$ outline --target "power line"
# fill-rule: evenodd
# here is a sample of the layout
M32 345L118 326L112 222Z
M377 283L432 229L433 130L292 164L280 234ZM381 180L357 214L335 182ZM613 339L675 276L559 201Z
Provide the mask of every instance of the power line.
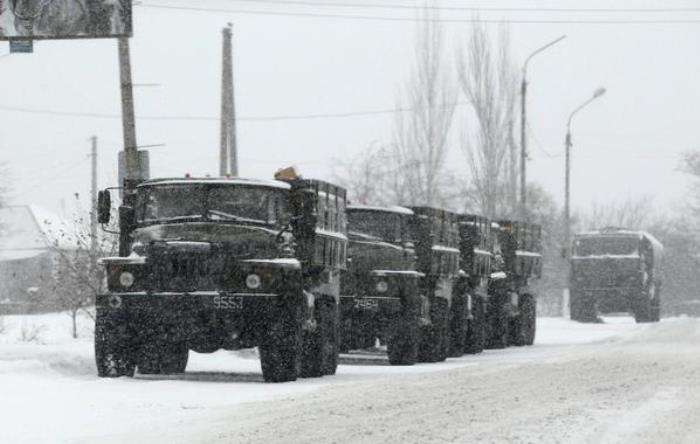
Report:
M421 10L440 11L492 12L546 12L569 13L662 13L689 12L700 12L700 8L690 8L686 7L674 8L584 8L510 7L489 7L467 6L445 6L423 5L410 5L391 3L360 3L346 2L332 3L302 0L228 0L232 2L292 6L324 7L378 9L423 11Z
M394 22L408 22L415 23L419 19L406 17L361 15L306 12L249 10L242 9L212 8L155 4L138 4L143 8L215 13L240 14L271 16L299 17L341 19ZM560 19L556 20L530 19L484 19L480 18L460 19L426 18L421 18L421 22L448 23L522 24L610 24L614 25L633 24L700 24L700 19L654 19L646 20L624 19Z
M237 121L264 122L324 119L357 117L390 114L405 112L412 112L419 108L393 108L389 109L330 113L314 113L295 115L248 116L237 117ZM0 105L0 111L16 112L32 114L72 117L81 117L103 119L121 119L121 114L113 113L99 113L31 108ZM167 121L214 121L218 122L221 118L214 116L173 116L136 116L140 120ZM461 106L466 104L466 102L456 102L455 106Z

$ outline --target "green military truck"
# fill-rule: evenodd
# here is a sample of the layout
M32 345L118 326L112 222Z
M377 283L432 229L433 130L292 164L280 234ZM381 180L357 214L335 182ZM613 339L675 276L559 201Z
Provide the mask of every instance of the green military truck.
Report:
M98 297L95 336L95 353L98 375L102 377L133 376L136 367L141 374L179 373L185 371L189 350L205 353L259 346L264 381L280 382L335 373L339 344L339 298L340 274L346 265L346 190L326 182L296 178L285 181L270 181L235 178L208 179L174 178L143 181L129 188L119 209L120 257L103 259L109 290ZM111 202L109 190L99 194L99 222L109 223Z
M660 320L661 295L661 275L660 270L663 247L650 233L616 228L606 228L601 230L578 234L574 238L572 251L569 288L569 305L571 319L582 322L597 322L599 314L618 312L630 312L634 315L636 322L656 322Z
M374 347L377 339L387 345L388 358L392 365L412 365L418 358L421 301L419 295L420 280L424 275L416 271L416 256L410 222L414 214L411 210L400 207L377 207L361 205L352 205L347 208L349 242L348 247L348 268L341 278L342 351Z
M486 334L485 318L486 310L489 299L488 286L491 273L492 249L491 223L487 218L476 215L463 214L458 216L460 261L459 278L456 283L455 290L456 297L453 301L450 334L450 356L456 357L464 353L471 354L480 353L485 348Z
M459 264L460 256L458 219L457 215L446 210L427 207L411 207L414 215L410 220L410 229L415 241L415 248L417 260L417 270L425 276L421 278L419 290L421 301L420 322L421 322L418 360L422 362L436 362L445 360L450 352L450 325L452 317L452 306L455 299L455 285L459 277ZM464 294L456 297L463 298Z
M492 225L493 251L494 255L489 283L489 297L486 306L486 335L488 348L504 348L510 345L533 345L536 331L536 296L531 287L531 281L540 277L542 268L542 233L539 225L515 221L504 220Z

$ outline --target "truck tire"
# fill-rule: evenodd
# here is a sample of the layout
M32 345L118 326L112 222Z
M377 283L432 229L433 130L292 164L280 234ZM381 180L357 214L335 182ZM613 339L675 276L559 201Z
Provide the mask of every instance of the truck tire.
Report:
M339 345L338 344L338 317L337 304L333 301L326 301L318 298L314 315L316 324L316 329L312 331L305 331L302 337L301 377L306 378L334 374L336 370Z
M644 323L655 322L657 314L655 309L656 289L655 285L652 283L648 288L644 290L642 295L635 301L633 308L633 313L636 323Z
M301 317L298 307L285 307L271 320L261 339L259 349L263 379L267 382L286 382L296 380L300 370L301 348Z
M449 320L448 353L449 357L460 357L464 354L465 344L468 328L468 318L469 312L468 301L471 295L463 294L453 298L451 309L451 315Z
M469 322L464 344L465 345L464 352L468 354L477 354L482 352L485 346L485 338L486 334L485 327L485 318L484 301L482 297L475 295L472 299L472 317Z
M448 303L445 299L439 298L432 298L430 309L431 324L423 327L421 333L421 338L418 358L419 362L439 362L443 361L447 358L448 340L448 320L449 312Z
M389 361L391 365L413 365L418 360L419 340L420 336L419 313L420 309L418 301L409 301L404 306L400 315L395 318L391 325L387 345L387 352Z
M133 355L133 334L130 330L126 316L110 315L98 307L95 323L94 349L98 377L119 377L124 376L133 377L135 370L135 363Z
M340 346L340 335L339 331L340 323L339 307L335 302L331 302L325 305L325 314L324 318L325 326L325 341L324 345L322 371L323 375L335 375L338 364L338 358Z
M652 306L652 322L660 322L661 302L661 289L659 284L656 284L655 289L655 293L654 302Z
M188 361L189 351L186 344L182 342L169 342L167 338L157 337L151 337L140 347L137 362L138 372L145 375L172 374L184 373Z
M533 345L536 329L536 300L534 296L526 293L519 298L519 315L511 322L511 344L518 346Z
M487 325L487 338L486 347L490 349L502 349L507 347L509 342L509 320L507 308L502 296L489 297L489 301L486 319Z
M595 323L599 322L598 315L595 303L592 299L585 300L580 296L573 292L571 292L569 303L570 313L570 318L571 320L583 323Z

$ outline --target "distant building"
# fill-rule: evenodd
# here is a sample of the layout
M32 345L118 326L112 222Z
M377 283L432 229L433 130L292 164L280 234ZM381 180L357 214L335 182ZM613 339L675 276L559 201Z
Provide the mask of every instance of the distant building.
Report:
M75 237L70 234L68 223L56 215L35 206L10 206L0 208L0 314L21 313L44 309L50 309L44 301L50 300L51 285L54 280L53 274L60 250L72 250L76 248Z

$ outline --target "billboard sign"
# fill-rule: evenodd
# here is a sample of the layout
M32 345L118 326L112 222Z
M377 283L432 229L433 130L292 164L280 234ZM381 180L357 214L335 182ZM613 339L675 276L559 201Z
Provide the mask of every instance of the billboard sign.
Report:
M92 38L130 37L132 33L132 0L0 0L0 40L25 39L59 39Z

